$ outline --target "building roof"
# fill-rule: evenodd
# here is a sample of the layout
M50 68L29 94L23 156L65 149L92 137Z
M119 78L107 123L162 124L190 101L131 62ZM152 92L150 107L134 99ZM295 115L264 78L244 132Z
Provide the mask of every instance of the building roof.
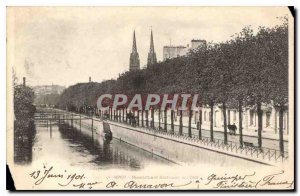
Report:
M196 39L192 39L191 42L206 42L206 40Z
M165 46L162 48L186 48L186 46L185 46L179 45L181 46Z

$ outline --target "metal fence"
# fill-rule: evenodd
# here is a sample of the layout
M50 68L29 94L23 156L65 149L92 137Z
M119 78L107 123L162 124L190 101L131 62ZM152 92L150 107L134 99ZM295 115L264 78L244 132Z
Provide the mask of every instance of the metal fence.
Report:
M151 128L151 120L148 121L149 125L148 128L144 122L144 126L145 127L141 126L141 120L139 124L135 124L134 126L129 123L125 121L123 122L121 118L117 120L111 120L111 121L125 124L132 127L138 127L149 132L154 132L152 133L164 135L182 140L196 144L200 144L216 149L246 156L254 158L277 162L281 161L282 162L288 160L288 153L286 150L283 154L278 150L265 147L258 148L257 146L245 146L245 144L242 146L238 143L232 141L228 141L226 145L223 139L214 138L212 141L210 137L203 136L202 135L200 139L198 135L192 133L190 138L188 133L183 133L180 136L178 132L170 130L165 130L158 127ZM164 126L164 123L161 123L161 126ZM166 124L170 127L172 125ZM173 127L178 126L177 124Z
M282 161L281 162L288 160L288 152L285 151L283 154L278 150L265 147L259 148L255 146L248 146L244 145L242 146L238 143L232 141L228 141L226 145L224 140L216 138L212 139L209 137L203 136L202 135L200 139L198 135L192 133L190 137L189 134L183 132L180 136L179 131L165 130L157 126L153 127L151 122L149 119L148 123L149 127L144 119L144 126L142 126L141 120L137 123L133 125L128 122L130 121L124 121L121 117L113 119L105 118L106 119L115 122L121 123L131 127L138 127L145 131L150 132L154 134L158 134L163 136L167 136L183 142L186 142L197 145L203 145L213 149L216 149L242 155L248 157L266 160L276 162ZM103 117L96 116L96 117L103 121ZM167 124L167 126L171 127L171 124ZM164 126L164 123L161 123L161 126ZM174 127L179 127L178 125L174 125ZM89 118L93 118L91 115ZM194 129L196 128L191 128Z

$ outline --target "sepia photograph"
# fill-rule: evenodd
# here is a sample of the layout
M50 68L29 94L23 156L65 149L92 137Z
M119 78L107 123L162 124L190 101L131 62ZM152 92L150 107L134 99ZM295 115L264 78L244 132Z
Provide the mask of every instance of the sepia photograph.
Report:
M145 6L136 7L124 6L79 6L75 7L69 6L6 6L6 147L7 179L9 174L15 190L51 190L160 191L165 190L222 191L244 190L295 191L295 153L294 50L294 7L257 7Z

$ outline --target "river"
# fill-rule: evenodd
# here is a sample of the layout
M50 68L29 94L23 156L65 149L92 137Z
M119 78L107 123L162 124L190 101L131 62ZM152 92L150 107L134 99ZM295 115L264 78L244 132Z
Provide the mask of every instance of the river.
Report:
M22 144L23 145L18 144L19 148L15 148L15 155L14 159L17 164L29 165L35 162L52 159L52 161L59 160L63 160L73 166L77 166L90 169L98 169L121 168L128 170L138 170L152 164L163 164L168 165L173 163L165 159L124 142L114 139L109 142L105 142L101 139L93 138L93 135L76 129L64 124L52 124L51 130L49 124L47 125L46 121L36 121L35 126L29 127L34 130L35 136L31 143L26 145Z

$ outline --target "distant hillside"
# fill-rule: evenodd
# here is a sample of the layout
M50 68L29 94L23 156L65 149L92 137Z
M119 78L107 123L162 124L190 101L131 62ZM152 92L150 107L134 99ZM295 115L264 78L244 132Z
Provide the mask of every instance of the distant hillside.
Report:
M64 86L56 85L42 85L40 86L34 86L32 87L35 93L35 95L39 95L54 94L61 94L65 88Z
M46 105L51 106L56 105L60 95L64 90L65 88L64 86L56 85L44 85L40 86L36 86L32 87L33 91L34 91L35 95L34 103L38 105Z

